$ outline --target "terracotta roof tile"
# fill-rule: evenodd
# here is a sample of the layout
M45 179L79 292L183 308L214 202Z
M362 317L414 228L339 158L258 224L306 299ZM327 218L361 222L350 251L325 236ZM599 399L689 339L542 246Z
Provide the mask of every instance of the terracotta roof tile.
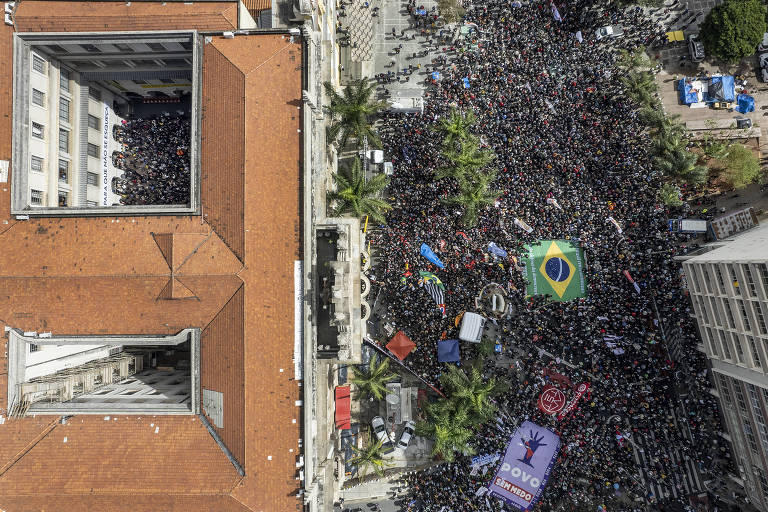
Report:
M0 495L34 495L44 490L45 494L67 495L85 493L131 493L136 495L160 493L172 488L177 492L196 493L218 493L235 485L241 478L198 418L194 416L86 416L70 417L66 424L58 424L26 454L0 476Z
M222 274L235 274L242 269L242 264L223 242L219 236L213 231L211 234L201 246L197 248L193 254L176 269L177 275L196 274L203 274L207 275Z
M259 11L264 10L271 9L271 0L244 0L243 3L247 10L252 11Z
M94 494L62 495L55 496L47 495L0 497L0 508L8 511L19 512L70 512L77 511L120 512L190 512L194 511L217 512L249 512L246 507L233 498L227 495L200 495L188 496L163 493L159 494L137 495L130 493L101 495Z
M19 3L14 19L19 32L73 32L183 30L218 31L233 30L237 28L237 2L132 2L89 2L25 1Z
M209 52L212 46L233 65L245 71L244 89L245 107L245 141L259 141L245 145L245 183L247 190L259 194L258 199L244 202L245 268L239 275L245 283L245 300L246 478L233 492L234 496L253 510L301 510L300 502L296 495L300 486L295 467L299 452L301 410L294 403L301 398L300 389L293 377L294 272L294 261L302 258L300 252L301 218L300 214L301 168L300 162L301 112L297 107L301 101L301 44L281 35L254 37L214 38L204 51Z
M214 426L226 446L241 465L249 469L245 457L245 401L243 353L244 345L243 319L244 315L244 295L242 287L230 300L202 333L201 346L201 380L202 388L223 393L223 407L224 413L223 424L221 428Z

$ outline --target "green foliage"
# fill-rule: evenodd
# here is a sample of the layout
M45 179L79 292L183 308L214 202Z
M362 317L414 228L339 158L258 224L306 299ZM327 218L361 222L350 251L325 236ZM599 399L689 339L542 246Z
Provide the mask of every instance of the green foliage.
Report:
M350 166L333 175L337 190L328 194L328 200L337 204L332 210L332 215L342 215L351 213L360 218L367 216L382 224L387 222L383 214L393 207L377 195L389 185L389 178L383 174L375 174L370 180L366 179L359 159L355 158Z
M389 371L389 359L384 358L381 362L378 356L374 354L369 361L368 369L357 367L353 370L353 375L350 381L357 387L361 397L367 397L371 396L380 401L386 394L386 384L396 378L396 375Z
M434 439L433 455L441 455L446 461L452 461L457 453L471 454L473 451L469 443L473 436L472 426L486 422L493 418L496 408L490 398L507 391L507 386L493 378L485 380L477 367L468 367L469 373L449 365L449 370L441 375L440 380L448 397L429 404L425 408L427 420L417 424L416 434Z
M628 97L638 103L649 106L653 105L657 105L658 101L655 96L657 89L654 74L649 71L630 71L619 78L624 86Z
M459 194L451 196L443 200L443 203L449 205L460 206L465 209L461 219L464 226L469 228L475 226L477 221L479 212L482 208L492 205L500 194L500 191L492 190L488 188L490 182L495 178L495 174L483 174L479 173L461 182L461 186Z
M369 443L366 448L360 449L353 445L351 446L355 454L349 461L349 464L354 465L358 467L358 479L362 480L370 468L373 468L376 473L380 476L384 476L384 470L388 467L394 465L383 457L382 449L383 443L377 439L374 443Z
M699 146L707 158L714 159L724 159L728 154L731 146L726 142L713 139L706 137Z
M754 182L760 176L760 163L753 151L741 144L735 144L730 147L727 155L723 160L725 167L722 176L732 186L737 189L741 189Z
M616 65L626 71L635 71L640 68L644 69L648 69L656 64L656 60L649 57L644 46L641 45L632 52L625 50L620 50L620 55Z
M664 183L659 191L659 197L662 203L668 206L674 206L672 207L682 206L683 202L680 198L680 190L678 186L674 184L670 183Z
M706 52L726 62L733 63L754 53L766 29L766 9L760 0L726 0L721 4L714 7L705 18L699 29Z
M443 144L445 149L450 151L455 150L458 144L463 142L472 137L469 130L476 122L476 117L472 111L462 114L455 109L452 109L449 118L440 120L439 125L433 129L443 135Z
M441 155L449 161L449 165L438 169L435 174L435 178L439 180L448 177L454 178L461 183L473 176L482 168L487 166L494 160L495 156L492 151L485 149L480 149L479 144L479 140L473 136L466 136L460 140L458 150L444 142L445 148L442 152Z
M677 147L656 157L655 161L658 167L666 176L684 181L686 183L697 186L705 184L708 177L708 171L707 167L697 164L698 159L698 155L692 153L681 147Z
M374 101L372 97L376 87L376 83L371 83L367 80L356 80L343 88L341 95L336 92L330 82L325 82L324 86L326 93L330 99L328 110L332 116L332 120L327 132L328 140L332 142L340 138L340 145L343 149L350 138L355 138L361 145L366 139L372 147L381 148L381 140L371 124L371 118L386 107L386 103Z
M441 16L446 23L453 23L459 21L464 17L466 10L459 4L458 0L438 0L438 10Z
M495 349L496 343L493 339L487 338L483 338L480 344L475 345L480 356L487 358L495 354Z

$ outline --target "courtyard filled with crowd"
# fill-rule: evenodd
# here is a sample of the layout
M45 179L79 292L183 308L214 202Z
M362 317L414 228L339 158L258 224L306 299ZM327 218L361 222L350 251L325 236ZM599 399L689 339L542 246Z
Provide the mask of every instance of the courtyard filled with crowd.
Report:
M121 196L121 204L130 205L158 205L187 204L190 200L190 163L189 150L191 126L189 116L165 113L145 118L131 118L113 126L113 135L116 141L122 144L122 151L115 152L111 157L116 168L124 171L124 177L118 179L114 185L115 192Z
M561 447L547 487L535 510L632 510L645 502L665 506L673 497L654 494L647 484L649 478L665 484L680 465L668 455L675 450L695 465L706 481L717 471L719 418L703 356L695 349L696 331L682 286L680 264L672 258L688 249L686 235L668 233L666 220L674 215L657 198L661 180L649 154L650 139L638 117L638 105L626 98L617 64L620 49L632 50L656 37L659 30L640 10L589 0L557 2L557 20L550 3L491 0L468 6L465 21L475 31L460 45L442 48L448 58L433 63L423 115L387 113L380 131L384 148L395 166L388 192L392 207L386 222L369 233L375 265L370 279L382 305L381 320L403 330L418 346L403 362L416 374L437 386L447 364L437 362L436 341L458 337L457 314L476 310L475 299L486 284L497 283L507 289L510 314L493 320L502 353L485 359L483 374L510 383L509 390L497 399L498 419L477 427L471 446L477 454L503 453L513 431L528 419L561 435ZM461 223L461 211L443 201L459 189L452 180L435 180L435 171L444 165L440 135L433 128L453 110L477 115L472 130L496 156L490 166L496 173L491 188L500 191L495 204L482 210L474 228ZM404 509L424 512L505 510L501 501L484 494L495 468L473 472L468 455L405 477L408 491ZM558 303L542 296L526 297L526 284L520 264L528 245L547 239L576 241L585 252L586 297ZM559 420L538 410L535 403L545 384L570 387L549 377L554 370L574 383L590 382L590 393L571 417ZM416 282L419 270L434 273L446 287L444 313ZM632 455L635 438L648 438L650 466L641 478ZM624 25L625 37L610 41L595 41L595 28L614 23ZM663 333L674 327L681 331L683 351L671 358ZM440 269L418 254L422 242L432 247L446 268ZM488 252L490 241L510 254L503 259ZM463 343L462 361L477 356L475 347ZM530 234L513 223L519 218L533 228ZM625 270L637 281L638 289L625 277Z

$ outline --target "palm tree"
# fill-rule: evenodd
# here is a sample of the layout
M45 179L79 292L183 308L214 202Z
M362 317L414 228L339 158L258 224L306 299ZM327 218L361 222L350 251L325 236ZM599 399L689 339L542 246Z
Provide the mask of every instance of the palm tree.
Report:
M353 445L352 448L355 454L349 461L349 464L354 465L358 467L358 479L362 480L370 468L373 468L376 473L380 476L384 476L384 469L392 465L392 463L383 458L382 448L383 444L380 440L368 444L366 448L360 449Z
M471 428L471 422L467 409L461 407L459 403L446 399L429 404L424 408L428 420L417 423L416 430L417 435L430 438L434 441L432 456L439 455L445 460L449 462L453 461L456 453L472 454L474 450L469 444L474 434Z
M483 174L479 173L471 180L466 180L461 183L460 193L449 197L443 200L443 203L449 205L457 205L464 208L464 212L462 216L462 223L467 227L472 227L476 224L479 212L482 208L492 205L500 194L498 190L488 190L488 183L495 178L495 174Z
M469 111L464 114L462 114L455 109L451 109L450 117L441 119L439 125L433 129L439 132L443 135L443 143L444 147L451 150L455 149L457 143L459 143L471 137L469 130L476 122L476 118L473 112Z
M372 146L381 149L381 140L372 125L370 118L386 107L386 103L371 99L377 85L362 80L356 80L344 87L341 95L335 91L330 82L323 83L325 90L330 99L328 109L332 117L332 122L328 129L328 139L335 142L340 134L340 147L344 149L350 137L356 138L360 144L366 141Z
M646 52L646 48L641 45L633 53L626 50L620 50L620 56L617 63L618 67L625 69L627 71L635 71L639 68L647 69L656 64L655 59L650 58Z
M492 151L479 148L479 140L475 136L468 135L459 141L459 150L453 147L447 145L441 154L445 158L450 162L449 165L438 169L435 173L435 179L440 180L449 177L453 178L460 182L465 181L468 175L488 165L494 160L495 156Z
M386 394L386 384L392 380L396 379L396 375L389 371L389 359L379 360L378 356L374 354L371 358L367 369L356 367L353 371L353 375L350 381L357 387L362 398L371 396L380 401Z
M679 188L677 185L670 183L664 183L659 191L659 197L663 204L675 207L680 206L684 203L680 198L681 193Z
M677 148L672 151L667 152L656 158L656 163L658 167L665 175L682 180L691 185L702 185L706 183L708 176L708 168L697 164L698 159L698 155L681 148Z
M360 218L368 216L380 223L386 223L384 213L393 207L377 195L389 185L389 178L383 174L375 174L370 180L366 179L359 159L355 157L350 166L333 176L336 186L336 191L328 194L328 200L337 204L332 210L333 215L340 215L351 213Z
M459 369L452 365L447 372L443 373L440 377L440 381L452 401L457 403L456 409L466 410L472 422L481 423L491 418L496 409L495 405L489 400L493 397L507 390L507 385L493 378L486 380L483 377L479 368L474 366L469 368L469 373Z
M657 86L653 74L647 71L633 71L623 75L620 79L624 85L628 96L638 103L648 105L656 105L656 100L654 94L657 90Z

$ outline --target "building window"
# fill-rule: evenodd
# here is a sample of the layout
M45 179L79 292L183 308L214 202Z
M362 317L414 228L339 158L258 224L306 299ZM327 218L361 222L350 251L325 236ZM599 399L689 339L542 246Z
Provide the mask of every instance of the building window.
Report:
M46 70L45 61L37 55L33 55L32 60L32 64L33 70L38 72L45 75Z
M63 159L59 159L59 182L68 183L69 161Z
M95 129L98 130L100 129L100 119L97 117L89 114L88 117L88 124L89 128Z
M101 53L101 50L97 47L92 44L81 44L82 48L86 51L90 53Z
M746 309L744 302L740 302L739 304L745 330L748 331L752 331L751 326Z
M64 129L59 129L59 150L65 153L69 153L69 131Z
M743 264L742 266L747 282L748 286L749 296L754 297L756 296L756 285L753 278L750 268L748 264Z
M758 266L761 277L762 282L765 296L768 296L768 264L760 264Z
M69 82L70 78L70 73L67 69L61 68L60 71L60 87L62 91L70 92Z
M62 47L58 45L46 45L47 48L51 51L55 53L68 53L67 50Z
M43 107L45 107L45 93L36 89L32 89L32 100L33 104Z
M167 50L166 49L162 44L158 43L146 43L148 47L154 51L159 51L163 52Z
M689 273L691 277L691 281L693 288L695 292L699 293L701 292L701 288L699 283L697 274L696 269L694 266L688 266Z
M97 101L101 101L101 92L100 90L93 87L89 87L89 97Z
M34 172L43 172L43 162L44 162L42 158L35 156L31 156L31 170Z
M29 351L30 353L39 351L39 345L30 343L29 346Z
M728 327L732 329L735 328L735 322L730 303L728 300L724 300L723 302L727 317L728 321Z
M753 304L757 319L759 332L762 336L768 334L768 330L766 324L765 318L762 309L761 304L758 302L753 303Z
M720 340L722 344L724 356L724 359L728 360L732 359L729 343L725 334L721 331L717 331L719 335Z
M99 146L91 143L88 143L87 149L87 153L89 157L99 158Z
M95 201L87 200L86 202L86 206L91 207L97 207L98 205L99 204Z
M762 368L762 365L758 350L756 345L754 336L750 336L749 339L750 347L754 363L758 367Z
M99 178L98 174L92 172L88 172L87 175L87 184L97 186L98 184Z
M69 123L70 119L70 101L64 98L60 98L59 110L59 114L60 120L65 121L63 122Z
M744 353L742 345L742 341L736 333L731 332L730 335L733 342L737 350L737 360L739 364L744 364Z
M729 271L729 275L730 275L732 280L734 293L736 296L740 296L741 292L739 287L739 283L735 273L735 268L728 266Z
M715 266L714 264L715 273L717 277L718 285L720 293L725 294L725 284L722 272L720 266L716 264Z
M147 83L147 82L143 80L139 79L134 79L133 82L138 85L148 84Z
M173 84L176 82L172 79L164 78L161 78L160 81L164 84Z
M41 124L32 121L31 126L31 133L33 137L41 139L44 139L44 126Z
M67 207L68 205L68 193L63 191L59 191L58 194L58 206L61 207Z
M121 52L126 53L134 53L134 51L129 45L120 43L113 43L111 44Z
M36 205L40 205L42 204L43 196L43 192L38 190L31 189L31 204Z
M188 63L187 60L183 59L162 59L166 66L173 67L185 67L189 65L189 61Z

